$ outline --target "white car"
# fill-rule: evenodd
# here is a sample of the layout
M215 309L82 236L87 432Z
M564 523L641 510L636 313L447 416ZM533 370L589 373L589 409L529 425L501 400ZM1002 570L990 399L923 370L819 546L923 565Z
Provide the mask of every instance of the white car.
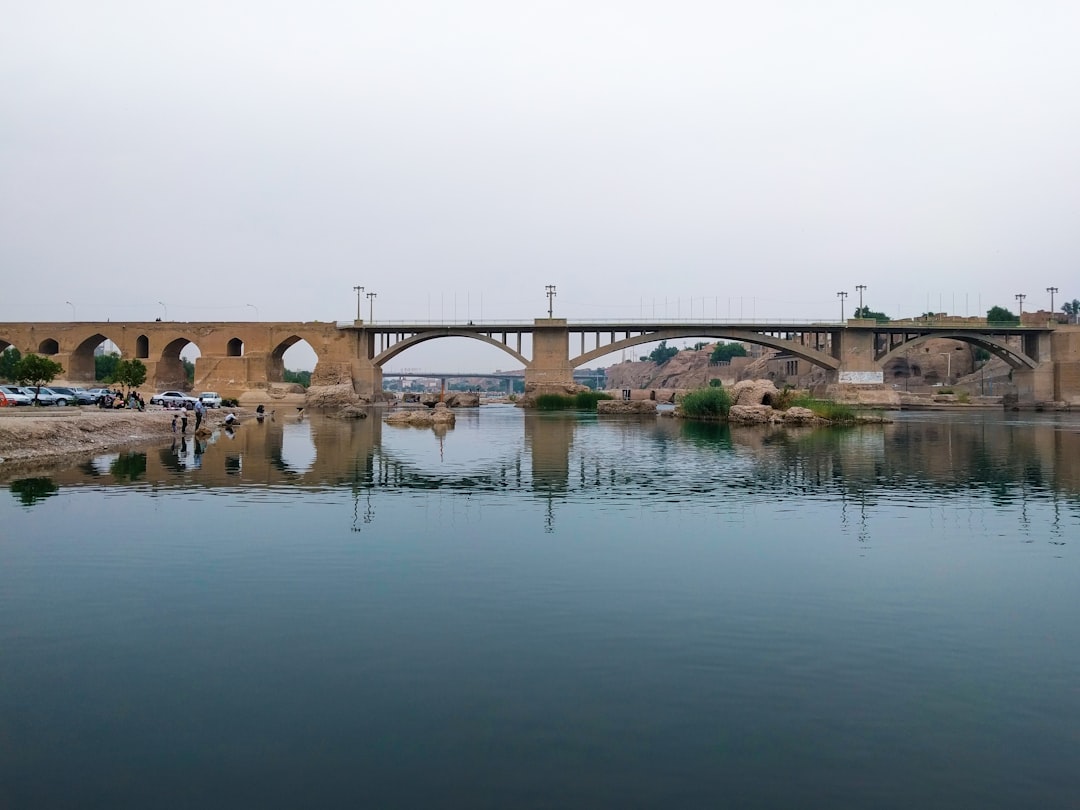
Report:
M197 400L195 398L178 391L165 391L154 395L150 398L150 404L156 404L171 407L192 407Z
M217 392L202 392L199 397L199 399L206 408L220 408L222 405L222 398Z
M21 388L11 385L2 385L0 388L8 402L12 402L16 405L30 405L32 400Z

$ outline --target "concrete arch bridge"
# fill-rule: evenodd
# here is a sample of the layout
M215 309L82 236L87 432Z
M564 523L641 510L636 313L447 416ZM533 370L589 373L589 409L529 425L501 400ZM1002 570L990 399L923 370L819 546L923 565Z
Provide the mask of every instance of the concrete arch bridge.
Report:
M94 351L106 338L116 344L125 358L139 358L148 368L148 385L156 388L187 387L180 352L191 342L201 351L195 365L195 389L215 389L230 397L283 380L285 351L303 339L318 356L312 384L350 383L359 395L373 397L381 393L383 369L388 362L421 343L448 338L465 338L494 346L523 366L527 385L538 387L572 385L575 369L624 349L661 340L720 339L760 344L824 368L829 382L871 384L883 382L882 366L899 353L932 338L948 338L978 345L1010 364L1021 401L1074 401L1080 404L1080 327L1057 324L993 324L981 319L951 318L886 322L852 319L844 322L636 321L571 323L551 318L528 321L472 323L258 322L56 322L0 324L0 351L10 345L22 351L47 355L64 366L69 381L87 383L94 381Z

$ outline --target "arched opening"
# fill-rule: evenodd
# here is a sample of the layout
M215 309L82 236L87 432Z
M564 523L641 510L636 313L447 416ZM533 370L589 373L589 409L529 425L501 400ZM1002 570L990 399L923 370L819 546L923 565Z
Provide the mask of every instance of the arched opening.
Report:
M158 391L170 389L184 391L193 390L196 360L202 355L198 346L187 338L181 337L173 340L165 346L162 352L153 384Z
M67 379L72 382L94 387L112 380L117 365L121 359L121 353L117 345L103 334L97 333L84 339L69 356L66 372Z
M311 384L311 378L318 361L318 357L313 348L307 341L296 335L293 335L283 341L271 352L267 374L269 382L280 382L295 383L307 387Z
M38 354L49 356L59 354L59 343L54 339L49 338L40 342L38 349Z
M137 359L149 359L149 338L145 335L140 335L136 340L136 346L135 355Z
M242 357L243 353L244 345L241 339L234 337L228 341L227 346L226 355L229 357Z
M15 383L15 367L21 358L21 353L11 344L0 339L0 381L11 383Z
M439 392L445 377L447 390L500 394L524 392L524 369L519 361L504 350L485 342L460 335L423 341L409 347L387 360L382 369L382 390L404 393ZM523 351L529 351L528 343L523 343ZM512 345L516 350L516 340Z

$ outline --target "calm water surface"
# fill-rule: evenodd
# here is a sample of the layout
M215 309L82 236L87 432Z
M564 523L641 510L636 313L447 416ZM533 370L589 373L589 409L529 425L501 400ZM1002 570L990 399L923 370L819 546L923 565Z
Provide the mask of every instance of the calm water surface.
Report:
M243 425L232 438L111 456L4 484L0 496L0 807L419 807L1062 808L1080 806L1080 419L1075 415L903 414L885 428L781 431L523 412L497 405L463 415L448 433L331 420Z

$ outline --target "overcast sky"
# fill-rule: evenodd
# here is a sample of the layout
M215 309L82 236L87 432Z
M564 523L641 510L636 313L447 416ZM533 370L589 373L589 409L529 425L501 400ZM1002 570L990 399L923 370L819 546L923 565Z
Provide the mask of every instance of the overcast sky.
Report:
M838 291L848 290L847 316L866 283L865 303L894 317L941 310L973 315L1025 293L1027 310L1049 307L1048 285L1061 288L1055 305L1080 293L1080 2L1064 2L631 2L426 2L206 2L8 1L0 31L0 319L344 320L356 317L355 284L376 292L374 320L534 318L546 314L545 284L556 284L555 315L587 320L658 316L839 318ZM504 354L480 346L479 365L510 367ZM415 367L436 361L408 351L400 364Z

